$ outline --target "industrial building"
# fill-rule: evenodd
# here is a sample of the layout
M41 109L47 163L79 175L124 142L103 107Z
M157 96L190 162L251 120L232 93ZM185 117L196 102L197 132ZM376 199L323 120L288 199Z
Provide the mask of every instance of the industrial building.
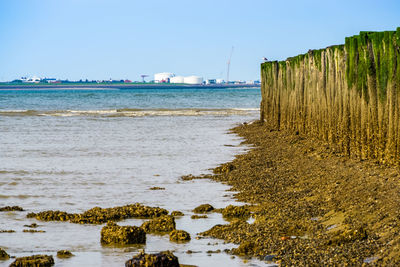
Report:
M203 82L203 78L198 76L187 76L189 77L184 77L184 83L187 84L202 84Z
M164 73L158 73L154 75L154 82L157 83L169 83L171 78L175 76L175 74L166 72L162 72Z
M182 76L177 76L170 78L170 83L179 84L183 84L184 82L184 77Z
M154 82L157 83L166 83L185 84L202 84L203 82L203 78L198 76L189 76L185 77L181 76L175 76L175 74L166 72L162 72L164 73L156 73L154 76Z

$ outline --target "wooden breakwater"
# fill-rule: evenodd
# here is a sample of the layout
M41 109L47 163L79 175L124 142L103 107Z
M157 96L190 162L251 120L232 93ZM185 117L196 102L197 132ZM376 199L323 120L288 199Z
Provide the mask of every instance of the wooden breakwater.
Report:
M395 163L400 163L400 27L396 31L374 32L362 32L358 35L346 38L344 45L338 45L319 50L311 50L307 53L290 58L285 61L266 62L261 65L261 89L262 93L261 110L261 119L267 121L276 128L292 130L325 140L337 151L364 159L369 158L377 159L382 162Z

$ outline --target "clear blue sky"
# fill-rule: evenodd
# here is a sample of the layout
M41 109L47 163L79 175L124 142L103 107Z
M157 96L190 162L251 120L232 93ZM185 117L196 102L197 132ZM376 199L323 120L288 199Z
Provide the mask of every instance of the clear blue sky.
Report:
M260 59L264 56L272 60L281 60L314 49L344 43L344 37L357 34L361 31L371 31L394 30L400 26L400 0L336 0L332 1L292 0L203 0L199 1L183 0L25 0L0 0L0 81L11 80L24 75L33 75L72 79L125 79L140 80L140 74L153 74L159 72L172 72L178 75L198 75L208 78L226 78L227 62L232 45L234 50L231 62L231 79L253 80L259 78Z

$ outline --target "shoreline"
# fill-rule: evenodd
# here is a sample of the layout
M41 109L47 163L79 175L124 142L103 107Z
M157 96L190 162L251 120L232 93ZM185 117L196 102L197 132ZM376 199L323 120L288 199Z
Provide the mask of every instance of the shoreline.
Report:
M239 244L238 248L231 251L234 255L253 256L263 259L269 259L283 265L332 265L339 264L361 265L366 264L395 265L400 263L400 238L397 234L400 228L398 207L400 203L400 170L394 166L382 166L373 161L364 161L354 158L349 158L337 152L325 143L308 137L285 131L278 131L264 123L258 121L251 124L236 126L232 132L245 139L244 144L255 146L244 155L237 155L235 159L214 169L214 174L211 179L227 184L232 187L231 191L237 191L236 200L249 203L255 222L250 224L243 220L233 220L229 224L217 225L201 234Z
M237 89L248 88L250 89L259 88L262 86L259 84L255 85L251 84L222 84L206 85L198 84L194 85L186 84L150 84L152 83L144 84L96 84L81 84L67 83L65 84L18 84L14 85L10 84L0 84L0 90L41 90L52 89L67 90L65 89L74 90L72 89L81 90L111 89L119 89L123 90L136 89Z

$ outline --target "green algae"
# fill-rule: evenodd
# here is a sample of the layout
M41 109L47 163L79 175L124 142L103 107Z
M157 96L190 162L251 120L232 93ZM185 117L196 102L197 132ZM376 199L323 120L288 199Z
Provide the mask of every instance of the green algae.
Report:
M346 79L349 90L354 86L368 101L367 81L368 77L376 75L379 91L379 97L382 101L385 100L387 92L387 86L392 80L399 81L400 79L399 61L400 31L400 27L395 31L373 32L361 31L359 35L345 38L345 45L334 45L323 49L311 50L307 53L287 58L285 61L274 61L266 62L261 65L261 72L268 82L272 80L268 77L273 77L274 67L276 63L284 86L285 87L290 84L290 79L287 79L287 65L298 68L310 60L312 60L319 71L323 71L323 62L324 54L328 49L334 54L338 51L346 53ZM326 61L325 69L329 69L329 62Z
M398 60L398 40L399 30L395 31L373 32L362 32L358 35L346 38L345 45L347 54L346 75L348 86L350 89L353 85L358 91L362 91L366 98L368 98L367 87L367 81L368 77L376 77L378 87L379 99L382 101L386 100L388 83L394 80L398 80L397 66Z

